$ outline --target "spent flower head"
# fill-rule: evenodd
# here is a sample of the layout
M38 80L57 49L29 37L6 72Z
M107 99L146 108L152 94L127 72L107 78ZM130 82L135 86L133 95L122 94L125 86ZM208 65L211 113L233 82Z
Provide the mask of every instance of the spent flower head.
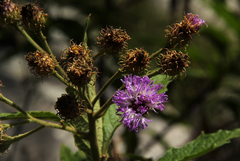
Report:
M122 117L120 122L124 124L125 126L129 128L129 131L133 131L138 132L138 127L142 127L140 128L145 129L146 129L148 125L146 124L151 121L144 117L147 115L149 110L152 110L157 113L155 109L162 111L163 111L165 107L162 103L167 102L167 96L165 93L157 94L159 90L164 87L160 83L156 84L153 84L153 80L152 82L147 76L142 77L129 75L124 77L124 80L120 80L125 84L127 90L118 90L114 95L112 100L118 107L116 114L121 116Z
M37 51L33 53L31 52L26 55L25 58L28 62L28 65L30 69L30 72L34 74L36 76L42 77L46 76L51 75L54 70L55 66L54 61L49 54L45 52L41 52L37 50Z
M121 55L120 58L120 63L119 61L120 66L122 66L124 71L125 70L128 73L139 74L137 75L144 74L146 71L147 73L147 68L149 68L150 58L149 60L149 55L144 49L140 48L140 49L137 48L133 50L129 49L126 53Z
M63 55L61 59L61 65L67 74L69 78L72 83L78 86L83 86L90 82L92 79L92 77L93 75L98 73L96 67L94 67L93 60L91 56L91 50L90 50L86 47L82 46L82 44L80 44L78 45L72 42L71 43L71 47L69 47L63 51Z
M1 0L0 3L0 21L1 21L7 24L14 24L12 23L17 22L19 21L21 16L20 15L19 5L14 3L10 0Z
M117 29L113 29L113 28L111 25L110 28L106 27L106 29L102 29L99 34L96 40L96 44L98 44L100 48L100 52L104 53L110 56L116 54L117 54L127 48L127 41L131 39L129 35L125 32L127 31L120 29L122 28Z
M79 101L74 95L70 94L62 94L62 95L57 101L55 104L54 108L57 112L57 116L58 115L63 119L66 121L72 120L73 119L77 117L83 112L84 112L85 108L82 103L83 102L79 102Z
M186 75L186 68L189 67L189 62L190 64L188 53L184 54L180 51L177 52L176 50L167 50L165 54L160 54L160 58L158 58L157 66L158 65L159 65L161 69L161 74L163 73L173 77L174 76L176 75L181 76L181 72L185 73L185 77Z
M186 46L190 41L191 43L192 35L197 34L203 24L207 25L203 19L199 18L199 15L194 14L190 13L187 13L187 17L185 16L184 15L184 20L178 23L174 23L172 28L170 25L169 27L168 25L166 30L165 30L167 34L165 36L167 39L167 43L165 47L170 49L171 48L181 48Z
M43 27L45 27L46 21L48 17L48 14L46 13L44 13L44 9L39 6L34 4L29 3L23 6L22 7L21 13L22 17L23 24L30 29L34 31L42 30Z

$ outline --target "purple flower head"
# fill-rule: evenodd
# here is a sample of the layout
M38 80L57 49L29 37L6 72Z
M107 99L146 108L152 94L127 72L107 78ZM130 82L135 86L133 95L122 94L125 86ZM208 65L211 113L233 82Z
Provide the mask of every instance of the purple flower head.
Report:
M157 84L153 84L153 80L152 82L147 76L142 77L129 75L124 77L124 80L120 80L126 85L126 90L119 90L114 94L113 98L113 102L119 107L117 110L116 114L121 116L122 118L120 122L124 124L125 126L129 128L129 131L133 131L138 132L138 127L142 127L140 128L145 129L148 127L147 122L149 122L152 120L149 120L144 117L150 109L157 113L156 109L163 111L165 106L161 103L167 102L167 96L165 93L157 94L158 91L164 86L159 83Z
M193 27L197 30L199 30L203 24L205 24L207 27L207 25L203 19L199 18L199 15L190 13L187 13L187 18L189 22L190 22L192 26L195 26Z

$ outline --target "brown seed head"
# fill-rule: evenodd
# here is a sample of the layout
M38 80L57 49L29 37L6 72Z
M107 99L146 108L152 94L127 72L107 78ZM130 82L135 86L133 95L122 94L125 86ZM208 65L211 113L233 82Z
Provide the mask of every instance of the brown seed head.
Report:
M171 76L175 76L176 75L181 76L181 72L185 73L185 77L186 75L186 68L189 67L189 63L191 63L187 60L189 59L188 53L184 54L180 51L178 52L175 50L167 50L166 54L160 54L160 59L157 59L160 61L157 64L161 67L162 73L164 73Z
M21 16L20 17L19 5L14 3L10 0L1 0L0 3L0 21L1 21L7 24L12 24L19 21Z
M62 95L57 101L55 104L54 108L57 112L57 115L60 115L58 116L66 121L71 120L79 116L85 109L81 102L78 101L73 95L69 94L62 94Z
M93 64L94 61L93 60L91 57L91 52L89 49L85 49L81 44L77 45L75 43L71 43L71 47L68 47L67 49L63 51L63 55L61 59L61 64L63 68L67 74L69 78L72 83L78 86L83 86L90 82L92 79L93 74L97 74L97 69Z
M40 6L29 3L23 6L22 7L21 13L22 17L23 24L30 29L34 31L42 30L43 27L45 27L46 21L48 17L48 14L44 13L44 9L42 8L40 8Z
M184 20L178 23L175 23L174 22L173 27L169 26L167 26L166 33L165 37L167 38L167 43L165 47L170 49L171 48L179 48L186 47L186 46L192 39L192 35L200 33L198 32L202 25L205 24L206 24L204 20L200 19L198 15L195 15L191 13L188 13L187 16L188 17L184 16Z
M37 76L41 77L41 78L48 75L51 75L55 67L54 61L53 60L47 53L43 52L42 52L37 51L33 53L31 52L26 55L25 58L28 62L28 65L30 69L30 72Z
M110 28L106 27L106 29L102 29L99 34L97 38L96 39L96 44L98 44L100 48L100 52L104 53L110 56L116 54L117 54L127 48L127 41L131 39L127 33L125 32L127 31L120 29L122 28L117 29L113 29L113 28L111 25Z
M146 68L150 66L148 66L150 62L149 55L144 49L140 48L141 49L136 48L133 50L128 50L126 53L126 54L121 55L120 59L122 60L119 62L120 66L122 66L124 70L126 70L127 73L140 74L142 74L146 72L147 71Z

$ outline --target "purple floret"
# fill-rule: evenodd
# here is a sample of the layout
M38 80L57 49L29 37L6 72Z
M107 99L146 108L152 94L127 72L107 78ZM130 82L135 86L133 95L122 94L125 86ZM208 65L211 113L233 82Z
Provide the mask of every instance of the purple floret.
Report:
M207 27L207 25L206 23L203 19L199 18L199 15L190 13L187 13L188 22L189 21L190 21L192 26L194 26L196 30L199 30L204 23Z
M125 126L129 128L129 131L133 131L138 132L138 127L142 127L140 128L145 129L148 127L147 122L149 122L152 120L149 120L144 117L148 112L150 110L152 110L157 113L156 109L163 111L165 106L162 104L167 101L167 96L165 93L157 94L158 91L164 86L159 83L157 84L153 84L153 80L152 82L147 76L142 77L129 75L124 77L124 80L120 80L126 85L126 90L118 90L113 97L113 102L119 107L117 110L116 114L121 116L122 118L120 122L124 124Z

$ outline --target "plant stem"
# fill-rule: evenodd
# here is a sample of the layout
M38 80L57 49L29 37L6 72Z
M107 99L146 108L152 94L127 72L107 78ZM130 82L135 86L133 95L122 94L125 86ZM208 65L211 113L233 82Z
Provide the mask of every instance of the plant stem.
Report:
M156 57L162 52L165 52L163 51L167 49L163 48L160 48L159 50L152 54L151 55L149 58L151 60Z
M18 135L13 137L14 140L17 141L18 141L28 136L29 136L34 133L44 128L44 126L40 126L32 130L25 133L21 134Z
M93 117L95 120L103 116L106 112L111 104L113 104L112 99L113 95L112 97L110 97L98 111L93 114ZM119 89L120 90L124 88L125 87L124 83Z
M85 138L88 138L88 133L83 132L76 130L76 129L69 126L58 124L50 122L45 121L35 118L31 117L33 118L29 119L30 122L36 123L42 125L46 127L49 127L63 130L68 131L72 133L78 134L79 136L79 137L87 139Z
M3 127L6 128L12 128L26 124L30 122L29 120L25 120L23 121L18 122L14 123L11 123L3 124Z
M97 101L102 95L107 88L114 80L120 76L121 76L121 75L123 72L122 73L120 69L108 80L100 90L92 102L93 107Z
M31 118L31 115L30 115L25 111L17 105L10 100L5 97L0 93L0 101L1 101L9 105L14 108L18 111L25 115L27 118Z
M30 37L23 27L22 27L17 24L16 27L19 31L32 45L38 50L42 52L43 51L44 51L34 40Z
M160 74L161 70L161 68L158 69L146 75L150 78L159 74Z
M95 119L93 119L92 114L88 114L89 126L89 133L90 137L89 139L91 148L92 156L94 161L100 161L99 149L98 146L97 139L96 124Z
M42 31L40 31L37 33L38 37L44 46L44 47L46 50L50 55L54 61L54 62L56 66L56 68L62 76L67 78L67 76L65 72L61 67L56 59L54 53L53 55L52 51L49 46L45 36L43 35Z
M105 53L99 52L95 54L92 58L94 60L95 60L99 57Z
M57 71L54 71L52 75L62 82L64 84L67 86L69 86L69 83L60 75L59 75Z

